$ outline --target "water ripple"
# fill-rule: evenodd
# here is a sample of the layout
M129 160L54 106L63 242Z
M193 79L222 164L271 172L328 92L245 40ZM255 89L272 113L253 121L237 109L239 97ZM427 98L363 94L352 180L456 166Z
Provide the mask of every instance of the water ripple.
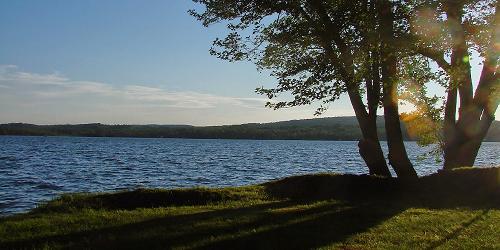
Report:
M56 137L34 137L0 136L0 214L8 214L25 211L34 207L41 202L66 192L85 192L125 190L141 187L158 188L170 188L200 186L210 186L215 187L253 184L291 175L322 172L337 172L357 174L364 174L368 172L358 153L356 142L342 141L278 141L166 139L110 138ZM411 142L406 144L419 176L435 172L439 166L433 159L417 160L427 149L418 147L415 143ZM500 165L497 155L500 143L484 143L476 161L476 165Z

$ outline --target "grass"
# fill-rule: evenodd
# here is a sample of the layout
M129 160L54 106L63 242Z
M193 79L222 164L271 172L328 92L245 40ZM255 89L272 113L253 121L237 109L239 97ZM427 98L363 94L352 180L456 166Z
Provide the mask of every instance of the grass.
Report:
M303 249L307 248L334 249L469 249L473 248L490 249L500 249L500 168L477 169L471 168L441 173L421 178L414 184L401 184L397 180L365 176L324 174L297 176L253 186L215 189L199 188L192 189L158 190L141 189L127 192L90 194L68 194L42 205L28 213L0 218L0 249L118 249Z

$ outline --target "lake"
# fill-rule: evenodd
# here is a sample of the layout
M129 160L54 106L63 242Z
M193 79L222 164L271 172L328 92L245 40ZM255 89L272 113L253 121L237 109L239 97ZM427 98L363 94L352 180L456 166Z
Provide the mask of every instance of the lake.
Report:
M367 169L358 153L357 142L351 141L226 140L178 139L110 138L67 137L40 137L0 136L0 214L5 215L29 210L41 202L67 192L83 192L110 191L143 187L154 188L166 188L204 186L217 187L253 184L293 175L323 172L366 174ZM440 165L433 158L419 159L430 148L421 148L414 142L406 142L407 149L419 175L426 175L436 172ZM481 166L500 165L500 142L484 142L476 161L476 165Z

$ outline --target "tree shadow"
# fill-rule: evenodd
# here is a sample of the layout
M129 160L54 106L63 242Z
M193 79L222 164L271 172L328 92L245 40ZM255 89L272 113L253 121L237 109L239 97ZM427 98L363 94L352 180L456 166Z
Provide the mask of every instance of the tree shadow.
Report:
M143 248L148 249L164 249L187 244L192 248L224 249L271 248L309 248L343 240L353 234L365 231L400 212L402 208L394 207L390 210L378 211L370 203L358 204L332 201L320 203L314 207L295 201L283 201L240 208L222 209L200 213L163 217L135 223L101 229L68 234L36 238L28 241L17 241L7 242L1 247L7 249L14 249L30 247L36 248L47 244L55 244L64 248L114 249L118 248L133 249ZM224 223L230 220L234 223Z
M489 211L490 210L484 210L483 212L470 219L470 220L464 223L458 228L452 232L450 233L442 239L438 241L433 244L428 248L426 249L434 249L445 244L446 242L455 238L466 229L472 225L473 224L481 220L486 216Z
M200 247L204 249L307 249L316 248L343 241L355 234L364 232L390 218L404 211L404 208L398 207L393 207L382 212L378 211L374 212L374 204L371 203L367 204L353 204L345 209L335 210L327 206L325 212L317 212L311 216L297 216L289 219L288 223L280 224L279 226L234 238L225 239L209 243Z
M243 214L252 213L269 209L274 209L288 206L292 203L285 201L280 202L273 202L249 206L234 208L218 209L207 211L161 217L142 221L134 223L128 223L123 225L106 227L92 230L88 230L66 234L62 234L35 238L28 240L5 242L3 246L0 244L0 249L26 248L22 246L33 246L42 245L47 242L65 242L81 244L99 245L99 238L105 235L116 235L122 237L128 234L134 234L150 230L163 229L173 229L187 222L197 222L209 219L214 218L237 214ZM85 239L92 239L92 242L85 243ZM125 239L123 240L131 242L130 240ZM121 244L119 241L117 244ZM199 231L203 234L204 232Z

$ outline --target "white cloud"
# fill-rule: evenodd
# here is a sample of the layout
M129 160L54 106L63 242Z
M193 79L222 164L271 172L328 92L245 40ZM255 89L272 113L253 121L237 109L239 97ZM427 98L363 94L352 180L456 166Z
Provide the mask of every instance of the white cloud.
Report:
M190 91L169 91L165 89L139 85L129 85L117 87L107 83L87 81L77 81L69 79L57 73L51 74L41 74L19 71L17 67L13 65L0 65L0 87L19 90L17 94L32 95L37 98L47 98L51 99L64 98L71 98L91 95L94 97L125 99L140 106L145 104L149 106L153 104L164 107L197 109L214 108L220 105L231 105L249 108L256 107L262 107L266 100L263 98L246 98L222 96Z
M68 79L63 77L57 73L49 74L40 74L18 71L17 66L13 65L0 65L0 82L7 82L21 84L56 85L60 85L68 83Z
M74 80L58 73L44 74L23 71L14 65L0 65L0 123L13 122L22 122L42 124L84 123L97 122L112 124L176 124L209 125L234 124L253 122L266 122L295 119L312 118L315 106L308 106L275 111L264 107L267 99L260 97L236 97L190 91L173 91L163 88L145 84L114 85L103 82L93 81ZM347 102L340 101L324 115L352 115L352 110Z

